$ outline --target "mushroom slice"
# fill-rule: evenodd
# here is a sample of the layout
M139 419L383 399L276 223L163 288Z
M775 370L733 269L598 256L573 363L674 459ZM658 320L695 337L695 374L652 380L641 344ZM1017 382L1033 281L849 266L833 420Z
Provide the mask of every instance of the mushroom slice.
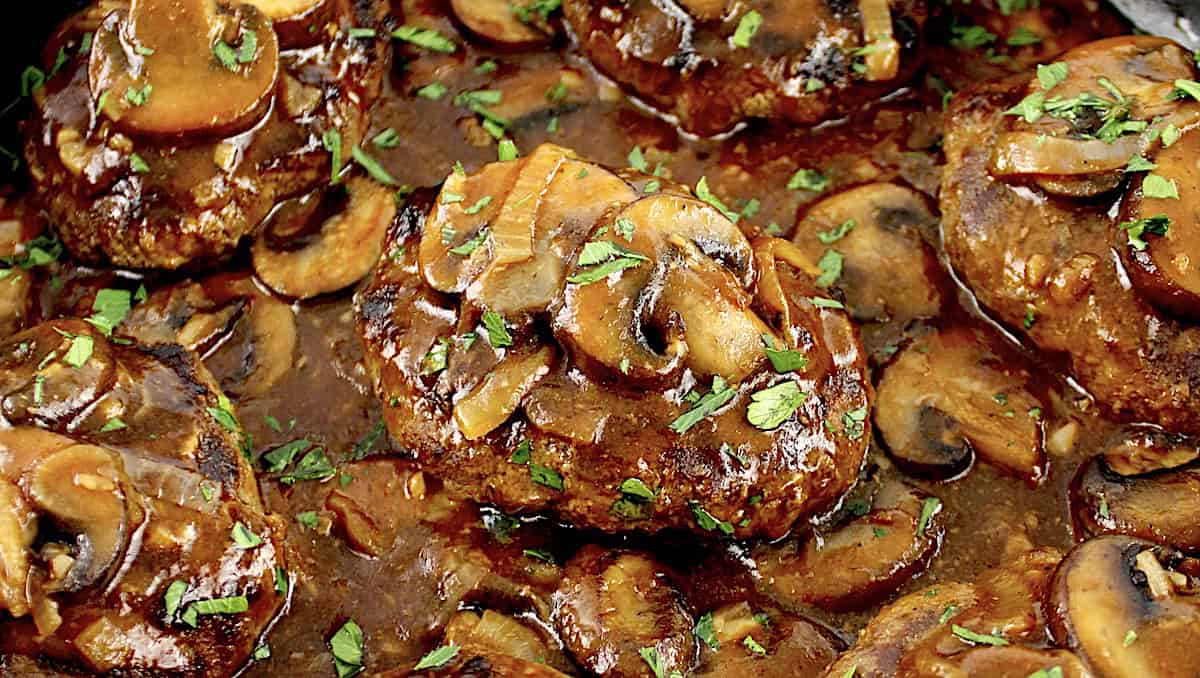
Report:
M852 189L823 200L811 209L797 225L792 241L813 261L837 259L841 275L821 282L843 289L850 312L860 320L894 320L900 323L936 315L942 301L933 273L937 263L921 238L922 231L938 223L924 199L915 190L888 183L874 183ZM816 274L828 277L828 267Z
M132 524L125 491L127 485L120 458L113 452L91 445L72 445L45 458L26 473L23 480L30 503L60 529L74 534L73 565L54 589L76 591L100 581L123 554Z
M128 11L113 11L96 32L89 64L89 78L92 100L105 100L104 113L129 132L160 135L231 134L245 130L264 114L273 94L279 70L278 42L269 19L251 5L220 6L213 0L132 0Z
M645 676L646 666L638 651L651 647L656 651L665 675L673 671L685 672L690 668L696 651L692 619L682 605L678 591L672 585L665 569L647 555L630 551L610 550L589 544L580 550L566 565L563 579L555 595L554 622L565 645L580 665L596 674L617 677Z
M1186 564L1178 552L1140 540L1123 536L1101 536L1075 546L1058 567L1048 601L1049 620L1055 639L1078 653L1096 674L1114 678L1152 676L1192 676L1200 662L1200 598L1196 597L1192 578L1171 568Z
M490 112L509 121L511 128L520 128L522 124L544 123L550 116L586 102L595 96L595 88L580 70L568 67L532 67L522 69L511 75L496 81L491 87L503 93L500 102L489 107Z
M1194 439L1186 435L1170 433L1155 427L1134 425L1123 428L1106 443L1103 459L1111 470L1124 476L1130 476L1184 466L1200 457L1200 449Z
M978 647L947 657L940 656L936 653L923 653L910 664L916 675L941 676L954 676L958 678L1028 678L1032 676L1061 676L1065 678L1093 678L1091 674L1076 655L1063 650L1034 648L1022 646L1003 646L999 647Z
M555 37L555 29L537 9L526 9L522 14L516 11L517 7L526 4L520 1L504 0L451 0L450 6L459 22L478 38L506 47L529 48L545 45Z
M575 261L555 324L564 341L574 349L577 356L636 380L662 379L685 365L706 378L717 375L731 381L742 380L762 362L761 337L770 331L751 309L752 297L743 287L753 275L752 248L740 230L717 210L698 200L672 195L656 195L639 199L604 221ZM617 234L628 231L628 238Z
M890 455L901 469L911 474L937 478L950 478L966 470L976 452L984 461L1034 484L1040 481L1046 472L1041 413L1046 406L1027 389L1029 377L1022 368L1007 365L980 343L983 338L973 331L958 329L922 337L905 348L885 369L879 384L874 423L882 435Z
M1124 476L1114 471L1102 457L1096 457L1081 466L1072 482L1070 490L1070 506L1076 531L1085 535L1115 533L1133 536L1176 547L1190 553L1200 553L1200 470L1194 465L1182 468L1162 470L1133 476Z
M7 480L0 480L0 565L0 609L5 609L14 619L29 614L31 602L27 593L26 585L31 566L30 550L37 533L37 516L17 486Z
M899 482L885 484L869 512L830 532L811 535L800 540L760 546L754 553L759 586L766 593L790 608L811 604L831 612L863 609L877 602L923 571L939 548L944 530L939 501ZM830 572L840 573L837 577L829 577Z
M1003 566L984 571L971 583L945 582L909 594L881 609L860 633L856 642L824 675L834 677L853 675L863 678L883 678L894 676L962 675L960 664L968 661L973 644L955 632L955 628L1003 639L1003 647L1023 643L1043 645L1045 641L1042 601L1062 554L1050 548L1031 551L1009 560ZM1019 674L1008 674L1024 678L1026 673Z
M1200 233L1197 205L1192 204L1200 195L1200 169L1195 160L1200 150L1200 132L1195 125L1186 131L1176 142L1149 157L1158 167L1151 173L1141 172L1134 178L1121 209L1117 236L1130 278L1141 293L1157 305L1172 313L1194 319L1200 317L1200 246L1196 241Z
M459 646L466 655L474 654L485 657L504 656L528 662L548 665L559 671L570 671L570 663L561 651L551 646L539 631L513 617L488 609L481 613L470 611L459 612L447 623L443 643Z
M337 0L240 0L245 3L254 6L271 20L274 29L278 36L281 50L310 46L317 43L322 37L320 28L327 22L334 19L334 13L338 11Z
M756 644L765 650L776 666L787 667L788 675L819 675L834 659L842 646L830 633L815 623L802 618L777 612L754 611L746 601L727 605L712 612L712 639L718 644L715 649L706 643L701 643L702 663L694 675L718 678L726 676L747 676L755 673L762 658L752 647Z
M396 213L395 197L390 190L366 178L356 177L348 181L349 201L344 211L326 220L312 242L303 243L298 249L279 250L272 247L267 236L257 239L252 249L253 264L256 273L272 290L289 297L305 299L347 288L366 276L379 257L386 232Z
M1131 36L1093 42L1065 53L1058 61L1067 67L1066 76L1047 91L1040 78L1032 77L1025 91L1028 96L1039 96L1050 102L1068 102L1084 96L1147 126L1140 134L1122 134L1113 139L1095 139L1109 115L1092 114L1056 116L1047 113L1031 123L1019 117L1011 118L1011 129L1000 134L991 157L990 170L993 176L1015 180L1031 179L1049 193L1071 197L1088 197L1111 191L1121 183L1129 160L1146 150L1168 122L1181 126L1195 119L1197 108L1189 103L1177 103L1171 95L1176 79L1192 79L1194 72L1186 52L1170 40L1148 36Z

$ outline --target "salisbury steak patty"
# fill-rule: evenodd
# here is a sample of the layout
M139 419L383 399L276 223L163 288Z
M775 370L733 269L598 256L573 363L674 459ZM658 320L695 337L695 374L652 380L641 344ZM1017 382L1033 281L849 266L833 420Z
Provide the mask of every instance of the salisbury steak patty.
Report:
M722 534L781 536L797 518L827 507L854 481L867 441L868 380L858 339L839 303L820 297L808 273L815 269L789 242L768 238L749 240L720 209L692 197L687 189L631 172L616 173L578 159L565 149L546 144L523 160L490 164L474 175L450 174L436 199L415 197L391 230L383 259L357 301L369 362L393 437L455 492L509 510L552 510L574 523L610 530L680 527Z
M63 47L46 83L33 92L35 114L26 127L26 153L37 197L65 245L80 259L123 266L174 268L229 253L243 236L252 233L278 200L306 192L330 179L331 155L335 174L365 133L365 113L381 87L386 52L384 40L351 36L349 28L380 25L387 6L379 0L321 0L302 20L268 15L279 3L239 4L209 0L137 0L96 4L67 21L51 45Z
M738 0L564 0L564 13L584 52L600 70L655 107L678 118L683 128L703 136L723 132L748 118L779 118L804 125L844 114L900 85L916 67L916 49L928 12L926 0Z
M1057 65L978 87L958 95L949 109L945 149L948 163L941 196L946 248L955 267L988 310L1043 350L1067 354L1074 377L1116 416L1189 432L1200 431L1200 330L1180 316L1195 318L1198 308L1192 299L1195 238L1195 210L1184 209L1200 197L1185 163L1172 157L1196 140L1200 111L1195 101L1176 92L1177 83L1196 79L1194 62L1184 49L1159 37L1139 36L1093 42L1062 55Z

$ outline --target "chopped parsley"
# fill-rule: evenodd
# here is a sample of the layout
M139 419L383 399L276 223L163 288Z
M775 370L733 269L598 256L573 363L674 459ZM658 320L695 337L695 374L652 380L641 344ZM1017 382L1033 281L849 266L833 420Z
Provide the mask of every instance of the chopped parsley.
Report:
M326 151L330 153L331 159L331 178L330 183L335 184L339 183L343 167L343 151L340 133L337 129L332 128L325 131L322 136L322 144Z
M823 297L812 297L808 299L815 307L829 309L845 309L844 305L840 302L836 300Z
M639 478L627 478L620 484L619 489L623 496L636 501L649 502L655 499L656 493Z
M1131 173L1151 171L1157 169L1157 164L1140 155L1134 155L1129 161L1124 171L1126 173Z
M776 372L782 374L805 369L808 364L808 359L802 352L792 349L775 349L772 337L768 334L763 334L762 339L764 346L764 351Z
M747 410L747 416L750 423L760 429L765 430L771 430L779 427L794 414L807 398L807 394L801 391L796 383L792 381L785 381L774 386L756 392L751 395L751 403Z
M831 244L843 238L857 225L855 219L848 219L835 227L827 231L818 231L816 235L819 241L824 244Z
M130 154L129 161L130 169L136 173L143 174L150 171L150 167L144 158L135 152Z
M1009 645L1009 641L999 636L979 633L958 625L952 625L951 629L953 634L963 640L976 645L1004 646Z
M99 432L102 433L106 433L126 429L127 425L119 417L115 417L108 420L101 428Z
M242 522L238 520L235 524L231 532L231 536L235 544L239 549L246 550L252 549L260 546L263 542L262 538L257 534L252 531Z
M432 29L425 29L411 25L405 25L391 32L392 37L429 50L444 53L454 53L457 49L457 45L437 31Z
M125 94L125 99L131 106L139 107L145 104L152 93L153 87L152 83L147 83L141 88L131 87L127 88Z
M530 440L524 439L517 447L510 456L508 462L519 464L525 465L531 462L532 444Z
M817 193L823 192L831 185L831 178L827 175L818 170L806 168L803 168L796 171L789 180L787 186L788 190L802 190Z
M934 497L929 497L924 500L918 522L916 534L919 537L923 537L927 531L931 518L940 511L942 504L941 499Z
M766 656L768 651L750 635L746 635L743 640L743 644L746 649L752 653L759 656Z
M710 513L702 506L697 502L693 501L688 503L696 519L698 526L702 529L708 531L718 531L727 536L734 535L734 528L732 524L727 521L723 521L718 519Z
M530 461L529 466L530 476L533 482L557 491L562 491L564 488L564 482L562 474L554 469L531 462Z
M693 407L675 419L670 425L670 429L681 435L728 403L736 394L736 390L730 387L723 378L714 375L710 392L700 397L694 402Z
M93 337L85 335L73 335L69 337L71 342L67 352L63 359L64 362L74 368L80 368L89 360L94 350L94 341Z
M719 641L715 634L712 613L708 612L701 616L697 621L693 629L693 634L701 641L714 651L719 650Z
M997 39L997 35L992 33L982 26L977 25L965 26L956 25L951 27L952 37L949 44L959 49L966 50L979 48L994 43Z
M130 312L132 303L132 293L127 290L105 288L98 291L92 305L93 315L86 320L106 336L110 336L115 328L123 322Z
M1119 228L1126 231L1129 245L1139 252L1147 249L1148 243L1143 236L1150 235L1162 236L1167 235L1171 221L1166 215L1158 215L1120 224Z
M555 560L552 554L542 549L523 549L522 554L529 558L550 564L554 564Z
M709 189L706 177L701 177L695 188L696 197L708 204L720 212L728 219L736 224L740 220L740 215L731 210L714 194Z
M759 29L763 21L761 14L753 10L751 10L742 16L736 29L731 39L732 44L738 48L748 48L752 39Z
M1010 33L1006 40L1007 45L1015 47L1029 46L1038 44L1042 42L1042 37L1027 28L1023 26L1019 26L1011 33Z
M167 588L164 595L164 608L168 617L173 617L178 610L183 597L188 588L188 583L180 580L174 580Z
M827 249L817 265L823 273L815 279L817 287L826 288L832 286L840 277L843 271L844 259L843 255L835 250L831 249Z
M449 644L438 648L423 656L414 668L415 671L441 668L454 659L459 654L459 647L453 644Z
M349 619L336 631L329 641L333 662L338 678L348 678L361 672L364 668L363 663L364 634L361 628L353 619Z
M301 452L307 450L312 446L311 442L305 439L298 439L280 446L264 454L261 459L266 465L266 472L277 473L281 472L289 466Z
M354 146L351 151L352 158L366 171L371 178L382 184L393 187L397 186L398 182L381 166L377 160L365 152L358 146Z
M294 517L297 523L307 528L315 530L318 526L318 513L315 511L306 511L297 513Z
M463 209L464 213L468 215L476 215L488 206L493 201L493 197L490 195L485 195L473 204L470 206Z
M514 142L510 139L505 138L501 140L498 146L498 160L501 162L508 162L516 160L519 156L519 152Z
M280 476L280 481L289 485L301 481L313 480L318 481L325 480L334 476L336 472L324 449L318 447L307 452L296 465L291 474Z
M661 658L656 648L652 647L643 647L638 650L638 653L650 669L656 678L667 678L666 671Z
M513 340L502 316L494 311L487 311L483 313L482 320L487 340L493 348L498 348L511 347L513 344Z
M1142 188L1143 196L1147 198L1156 199L1179 199L1179 194L1177 185L1175 180L1166 178L1156 174L1148 174L1143 181Z
M650 170L646 161L642 150L640 146L636 146L627 154L627 160L629 167L646 174L650 174Z
M1037 65L1037 78L1043 90L1050 90L1062 83L1067 78L1069 71L1069 65L1063 62L1057 62L1046 65Z
M608 240L586 242L580 253L577 263L584 269L566 279L571 283L585 285L599 281L614 273L641 265L648 258Z

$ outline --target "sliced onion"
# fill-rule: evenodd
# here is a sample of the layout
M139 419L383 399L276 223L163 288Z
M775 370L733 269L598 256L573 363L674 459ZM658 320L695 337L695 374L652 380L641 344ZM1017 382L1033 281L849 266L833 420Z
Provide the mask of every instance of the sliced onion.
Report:
M872 46L865 59L867 81L886 81L896 77L899 70L900 46L894 37L892 19L888 0L860 0L859 4L863 27L863 37L864 45Z
M498 364L476 388L456 404L453 413L455 421L463 435L472 440L480 438L503 424L512 414L535 383L548 373L553 357L553 350L544 346L532 354L520 355L511 354Z
M1120 137L1112 143L1093 139L1071 139L1028 132L1007 132L1000 137L993 152L990 169L993 176L1045 175L1074 176L1116 171L1123 169L1134 155L1140 154L1146 146L1146 139L1141 135L1132 135Z
M532 259L534 252L534 233L538 211L544 193L569 154L562 147L546 144L539 147L529 156L507 196L496 220L492 225L493 251L494 255L491 266L502 266Z

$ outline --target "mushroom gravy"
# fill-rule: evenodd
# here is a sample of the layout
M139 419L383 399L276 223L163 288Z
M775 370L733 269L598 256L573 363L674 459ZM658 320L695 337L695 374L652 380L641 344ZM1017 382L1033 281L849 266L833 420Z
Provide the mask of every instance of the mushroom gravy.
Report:
M503 92L491 111L507 120L509 136L524 157L546 142L572 150L581 160L610 168L628 168L691 188L703 178L748 234L784 236L816 262L833 248L841 251L833 281L858 326L878 400L896 407L877 419L858 486L778 541L734 540L673 529L651 535L577 529L539 512L515 517L447 494L441 481L390 440L358 330L354 290L287 293L305 301L284 301L254 275L256 254L229 248L219 266L195 266L180 274L88 265L65 257L38 270L32 306L16 314L16 330L46 319L89 316L97 289L146 287L146 308L166 309L144 321L147 333L177 319L197 332L194 347L236 406L266 510L286 522L281 542L292 584L284 607L262 639L269 651L245 666L245 675L334 675L329 641L352 618L364 636L362 663L371 674L405 675L453 629L464 638L477 631L456 614L493 611L517 619L552 668L589 676L566 650L574 640L556 634L551 601L561 583L645 568L633 551L651 553L670 574L692 617L744 603L782 651L755 658L753 670L765 676L820 675L883 606L909 592L946 582L967 581L1038 546L1068 550L1077 539L1070 495L1113 480L1093 472L1072 489L1077 470L1101 451L1166 444L1155 432L1111 423L1067 373L1063 359L1043 355L985 314L951 270L941 240L937 200L941 180L943 111L947 94L983 79L1019 72L1090 40L1129 32L1109 11L1088 0L1047 0L1009 17L989 2L951 3L930 18L921 71L905 86L815 128L754 120L719 138L700 139L680 131L646 104L630 100L580 54L557 18L529 38L543 47L492 49L470 32L447 0L392 1L393 23L433 29L458 45L448 54L394 40L389 71L359 139L404 195L441 184L458 163L472 177L497 158L497 144L473 110L470 92ZM898 524L930 539L906 558L904 572L882 572L865 605L830 590L867 559L855 549L821 562L814 582L792 579L805 544L839 546L839 530L867 514L862 543L884 542ZM22 243L41 231L42 220L18 182L3 206ZM1 665L9 675L70 675L79 667L29 659L15 643ZM377 259L366 243L348 240L314 267L313 277ZM292 461L324 448L332 470L311 480L271 460L292 443ZM179 181L202 162L179 153ZM969 26L990 28L992 40L973 45ZM53 64L64 35L46 44L43 62ZM1107 503L1079 516L1080 524L1110 510ZM1034 43L1013 40L1019 29L1042 36ZM297 226L309 236L317 207ZM910 487L894 497L882 489L901 482ZM695 653L689 632L675 649ZM855 229L829 238L852 218ZM70 117L52 105L44 116ZM279 339L294 322L290 344Z

